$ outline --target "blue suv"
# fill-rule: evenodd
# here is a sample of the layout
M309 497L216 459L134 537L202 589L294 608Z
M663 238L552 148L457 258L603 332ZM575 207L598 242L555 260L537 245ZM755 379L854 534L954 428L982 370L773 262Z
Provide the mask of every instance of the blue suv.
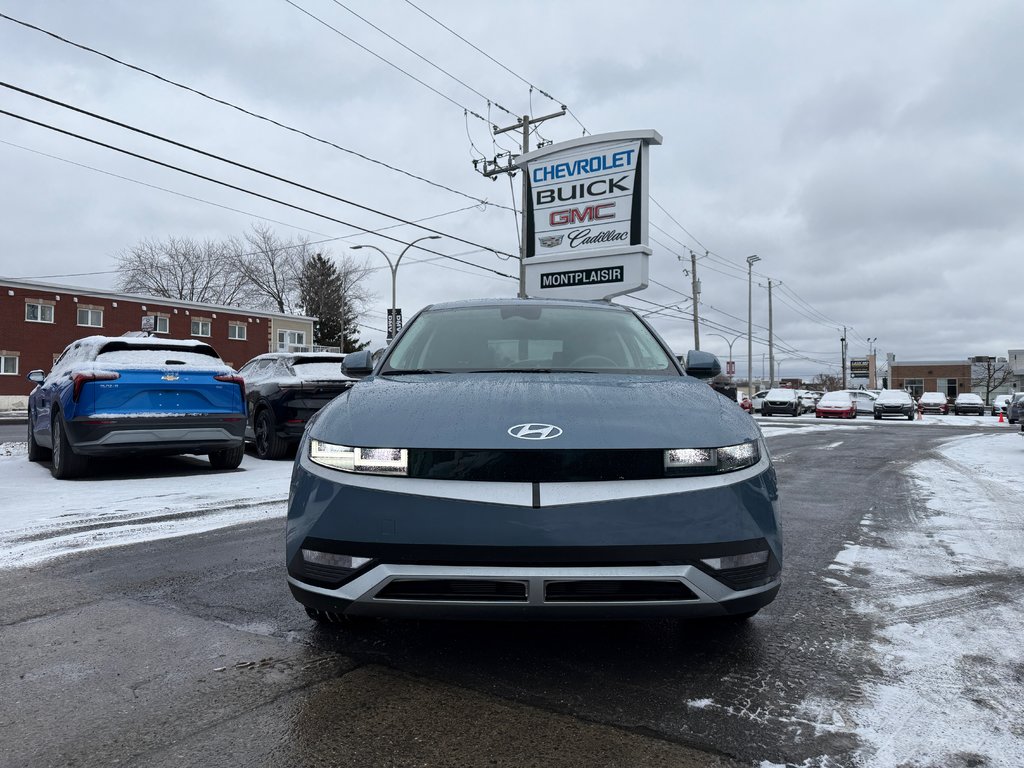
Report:
M28 457L30 461L51 460L51 473L58 479L74 478L87 473L89 457L134 454L207 454L213 468L230 469L238 467L244 455L245 406L244 383L209 345L193 340L174 340L149 337L117 337L91 336L72 343L63 352L48 374L36 369L27 375L36 385L28 400Z

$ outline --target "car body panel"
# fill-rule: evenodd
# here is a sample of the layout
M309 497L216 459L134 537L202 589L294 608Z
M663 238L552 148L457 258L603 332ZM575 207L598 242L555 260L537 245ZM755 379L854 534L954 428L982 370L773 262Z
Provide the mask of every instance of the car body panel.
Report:
M481 306L507 308L521 332L534 332L530 322L556 316L593 333L591 310L627 314L597 317L600 322L624 323L662 351L664 370L555 370L535 359L537 370L504 369L427 373L388 374L391 356L401 354L404 335L430 329L429 307L411 320L371 374L326 406L310 421L297 451L289 494L285 555L292 594L310 610L339 615L429 616L439 618L621 618L747 614L772 601L781 583L782 544L776 474L755 421L704 382L684 375L665 344L634 312L610 303L539 300L498 300L440 305L439 310L459 312ZM344 471L314 463L309 450L319 442L408 451L407 468L400 476ZM757 444L756 463L738 470L669 477L664 464L666 450L731 446L743 443ZM710 564L730 558L763 557L749 568L715 570ZM495 348L529 350L536 338L518 344ZM460 346L452 352L453 366L465 354ZM572 309L565 313L548 313L548 307ZM472 314L451 316L468 324ZM631 465L629 457L648 457Z

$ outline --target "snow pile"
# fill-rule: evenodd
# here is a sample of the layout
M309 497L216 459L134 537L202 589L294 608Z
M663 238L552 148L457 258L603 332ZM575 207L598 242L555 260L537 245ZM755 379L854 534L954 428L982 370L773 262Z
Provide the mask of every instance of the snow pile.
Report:
M238 471L212 471L205 457L159 457L99 463L90 477L74 481L55 480L50 474L48 464L28 462L25 443L4 443L0 445L0 485L4 490L4 514L0 516L0 569L36 564L64 554L191 534L245 522L284 517L292 463L287 461L263 461L247 455Z
M865 687L864 705L850 713L854 729L865 745L861 764L876 767L951 765L1024 766L1024 666L1020 659L1019 640L1024 631L1024 440L1013 434L962 437L945 444L938 457L915 464L909 473L928 509L912 518L904 531L876 525L869 514L861 526L879 545L850 545L837 557L833 573L868 572L866 589L840 584L858 611L872 616L882 626L871 647L882 670L882 677Z

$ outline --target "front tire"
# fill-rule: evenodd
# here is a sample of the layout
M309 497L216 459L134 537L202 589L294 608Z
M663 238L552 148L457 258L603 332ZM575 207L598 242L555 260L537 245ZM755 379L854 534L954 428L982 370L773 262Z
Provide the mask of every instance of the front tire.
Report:
M276 460L284 456L288 448L288 442L277 435L275 420L271 411L263 407L256 415L254 430L255 437L254 444L255 452L258 458L266 460Z
M245 448L243 444L237 447L210 452L208 456L212 469L235 469L239 467L244 456Z
M51 475L57 479L73 479L84 475L88 466L88 457L79 455L74 452L67 437L66 428L60 414L56 412L52 421L51 432L53 445L51 463Z

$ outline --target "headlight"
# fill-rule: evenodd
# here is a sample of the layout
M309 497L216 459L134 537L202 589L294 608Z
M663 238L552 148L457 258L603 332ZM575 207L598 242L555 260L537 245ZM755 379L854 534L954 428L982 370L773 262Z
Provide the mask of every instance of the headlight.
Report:
M753 466L760 461L760 451L756 440L735 445L716 448L696 448L672 449L664 451L664 467L666 476L699 475L729 472Z
M361 473L391 475L408 475L408 453L407 449L387 448L368 448L337 445L314 439L310 441L309 456L310 460L322 466L343 471Z

